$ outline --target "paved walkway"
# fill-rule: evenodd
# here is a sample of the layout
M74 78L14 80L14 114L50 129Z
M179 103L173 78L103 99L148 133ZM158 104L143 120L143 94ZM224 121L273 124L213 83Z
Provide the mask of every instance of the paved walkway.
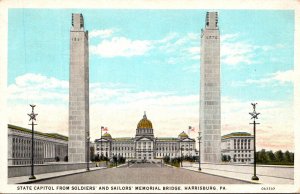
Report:
M284 174L280 175L276 174L276 170L267 176L261 169L257 174L260 180L258 181L252 181L251 178L253 174L247 171L244 172L237 167L233 166L228 169L228 166L223 169L218 165L218 169L214 169L209 165L203 164L201 172L198 171L198 165L185 163L183 168L171 168L166 165L142 163L143 164L130 164L128 168L128 163L126 163L119 166L105 170L107 167L92 167L88 173L85 169L48 173L35 175L37 179L35 180L28 180L29 176L25 176L8 178L8 184L35 183L33 182L42 183L52 183L53 181L58 184L62 183L61 179L68 183L74 183L69 178L70 176L80 178L76 181L82 181L82 176L87 177L86 181L82 182L83 184L92 183L95 181L93 176L89 176L92 174L97 177L101 173L104 178L100 178L94 183L108 183L115 184L122 183L147 183L151 184L168 183L180 183L184 184L188 183L192 184L193 183L197 184L202 183L229 183L227 184L236 183L245 183L246 180L249 183L272 184L293 184L294 182L293 176ZM139 177L144 173L149 175L143 182L143 178L136 180L134 178L131 180L128 175L136 174L135 176ZM151 179L149 176L155 176L156 172L158 177L165 176L166 180L162 177L161 179ZM93 171L103 170L103 172L95 172ZM192 172L194 173L188 173L188 171ZM191 182L187 181L194 180ZM190 176L194 179L188 177ZM238 168L238 172L236 168ZM205 177L205 181L203 181Z
M243 181L231 178L227 178L209 174L198 172L194 172L189 170L178 168L171 168L166 166L160 167L157 164L145 163L143 164L134 164L129 167L125 165L119 168L109 168L102 170L83 173L42 180L37 182L37 184L249 184L250 182Z
M235 166L231 166L232 170L228 169L214 169L204 165L203 164L200 171L204 173L217 175L225 177L234 178L241 180L250 181L254 183L267 184L294 184L294 179L290 176L281 176L276 174L276 169L272 172L268 172L272 174L268 175L262 173L258 173L261 171L257 170L257 176L259 177L259 181L252 181L251 179L254 173L246 171L244 173L241 169L238 173L235 169L234 170ZM184 164L182 168L187 169L193 171L198 171L198 165L194 164L188 165L190 164Z
M36 179L34 180L29 180L29 176L25 176L15 177L8 178L8 184L15 184L30 183L42 180L45 180L58 177L61 177L74 174L78 174L87 172L86 169L79 169L77 170L63 171L50 173L40 174L35 175ZM104 169L107 167L94 167L89 169L91 170L89 171L94 171Z

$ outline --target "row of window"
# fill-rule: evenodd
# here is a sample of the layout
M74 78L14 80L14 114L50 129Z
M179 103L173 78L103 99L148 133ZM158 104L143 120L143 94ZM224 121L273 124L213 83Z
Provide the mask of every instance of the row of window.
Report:
M72 38L72 41L78 41L82 39L79 38Z
M139 129L138 132L138 134L143 133L153 133L153 130L151 129Z
M242 143L245 142L249 142L250 144L251 139L234 139L234 143L239 142L237 143L242 142Z
M237 157L251 157L251 154L247 154L249 155L245 154L246 155L242 154L237 154ZM234 154L234 157L236 157L236 154Z
M17 138L13 138L12 153L12 157L15 158L27 158L31 157L31 140ZM34 143L34 150L36 157L43 157L43 143L38 141L37 141L35 142Z
M234 145L234 149L250 149L250 145L249 143L247 147L245 143L244 147L243 145L241 146L237 145L239 146Z
M234 153L241 153L239 152L244 153L248 153L246 152L250 153L252 151L248 150L244 150L240 151L241 150L237 151L235 149Z
M31 164L31 161L29 160L27 161L13 161L12 164L15 165L27 165ZM34 161L34 164L43 164L43 161Z
M112 150L133 150L133 147L112 147Z
M161 148L160 146L159 149L157 146L156 150L165 151L173 151L180 150L176 147L169 147L171 148L167 147L166 148L164 147ZM131 147L114 147L112 149L113 151L116 150L122 151L123 150L133 150L133 147L129 148ZM194 149L192 148L186 148L184 149L183 147L183 151L191 151ZM108 148L104 148L106 149L102 148L101 149L99 148L96 149L98 152L99 150L104 151L104 150L108 151ZM147 147L145 146L142 147L138 146L137 149L147 149ZM148 145L148 149L150 149L153 147L149 146Z
M161 151L167 150L165 151L170 150L178 150L178 147L171 146L173 147L156 147L156 150L163 150ZM112 147L112 150L134 150L134 147ZM190 146L186 145L186 146L185 150L188 151L188 150L192 151L193 150L193 146L192 145ZM98 145L96 148L96 150L108 150L110 148L103 148L103 147L100 149ZM139 149L144 148L142 149L146 149L147 147L145 146L141 147L141 146L136 147ZM153 148L150 146L152 145L148 146L148 148L149 149ZM184 146L181 147L184 149ZM188 148L189 147L191 148Z
M252 160L250 159L237 159L238 162L250 162Z

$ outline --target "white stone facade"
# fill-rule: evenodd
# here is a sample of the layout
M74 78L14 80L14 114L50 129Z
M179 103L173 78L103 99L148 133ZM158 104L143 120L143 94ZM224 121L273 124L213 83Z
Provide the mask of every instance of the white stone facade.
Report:
M164 138L154 137L153 131L152 124L147 118L145 114L143 118L139 123L136 132L136 137L112 138L108 133L104 134L102 138L96 139L94 145L95 155L104 156L111 158L114 156L122 156L127 159L142 160L150 160L161 159L165 157L165 156L169 156L170 158L191 156L196 156L195 140L188 137L188 135L183 132L176 138Z
M87 157L88 148L87 143L89 135L89 61L88 38L88 32L84 30L84 22L82 14L72 14L72 25L70 33L70 70L69 93L69 145L68 143L69 161L72 162L86 162L88 158Z
M200 80L201 78L200 87L200 129L202 133L201 156L201 160L205 162L211 162L216 163L221 162L221 96L220 73L220 34L218 24L218 12L207 12L206 17L206 24L204 30L202 30L201 39L201 58L200 73L201 71Z
M222 136L222 155L230 156L230 161L228 162L241 163L253 163L254 161L254 146L254 138L251 134L242 132L235 132L237 133L233 133L226 135Z
M58 157L60 161L63 161L67 155L68 147L68 138L59 134L43 133L35 131L34 136L34 164L42 164L45 162L51 162L56 161L56 157ZM31 164L31 145L32 135L31 130L16 126L12 125L8 125L8 165L27 165Z
M128 159L147 160L161 159L168 155L171 158L181 157L181 153L182 153L182 157L190 156L191 157L197 155L195 149L195 139L186 138L185 140L181 140L178 138L155 138L151 140L147 139L136 140L135 138L114 138L110 140L107 140L103 138L95 140L94 146L95 154L101 156L101 154L106 157L111 158L115 155L116 156L122 156ZM182 151L180 149L182 146Z

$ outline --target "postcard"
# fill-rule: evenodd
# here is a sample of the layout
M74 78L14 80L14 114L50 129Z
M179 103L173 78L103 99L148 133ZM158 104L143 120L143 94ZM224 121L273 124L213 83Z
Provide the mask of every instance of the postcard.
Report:
M46 1L40 2L32 0L25 3L18 1L0 1L1 43L1 117L1 147L2 151L1 192L6 193L199 193L235 193L246 192L265 193L300 192L299 181L299 130L299 44L299 1L230 1L221 3L217 1L206 2L198 1L138 1L134 0L92 1L74 1L70 2Z

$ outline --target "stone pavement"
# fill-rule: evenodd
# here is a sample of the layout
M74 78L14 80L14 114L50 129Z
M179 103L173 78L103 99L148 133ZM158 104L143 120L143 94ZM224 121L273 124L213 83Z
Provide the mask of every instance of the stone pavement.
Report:
M237 180L246 181L249 183L268 184L294 184L293 172L293 168L283 167L267 167L257 166L257 175L260 180L258 181L252 181L251 178L253 174L253 167L246 165L223 165L205 164L201 164L202 169L201 172L198 176L208 175L212 175L221 177L225 177ZM85 173L87 169L79 169L75 170L56 172L35 175L37 179L35 180L28 180L29 176L24 176L8 178L8 184L20 184L49 181L54 178L65 177L69 175L73 175ZM117 171L122 171L122 169L127 168L127 169L139 168L138 173L145 168L158 168L161 173L163 169L160 164L140 164L138 165L134 164L130 164L129 168L127 163L124 163L116 168L121 168ZM198 164L194 163L184 163L182 170L198 172ZM106 169L106 167L94 167L89 170L94 171ZM178 171L180 168L174 168ZM198 177L195 173L193 176ZM170 165L166 165L162 167L166 167ZM180 172L184 174L184 171Z
M249 184L250 182L224 177L208 174L206 173L196 172L180 168L172 168L165 166L160 167L156 164L150 163L136 163L129 167L124 165L123 167L119 168L108 168L103 170L87 172L86 173L76 174L43 180L36 183L38 184Z
M212 164L202 164L201 167L201 172L225 177L238 179L240 180L249 181L253 183L266 184L294 184L293 172L293 168L283 167L275 167L277 166L271 167L267 167L269 171L267 173L265 167L261 166L257 166L257 175L260 179L257 181L252 181L251 179L253 175L253 167L248 165L247 166L239 165L235 166L235 165L221 165L216 165L216 167ZM198 171L198 164L192 164L184 163L184 164L182 168L193 171Z
M24 176L14 177L8 178L7 184L24 184L38 182L42 180L45 180L53 178L61 177L69 175L78 174L87 172L86 169L76 169L78 170L73 170L56 172L40 174L35 175L36 179L34 180L29 180L29 176ZM94 171L99 170L106 169L106 167L93 167L89 169L91 170L89 171ZM127 165L126 163L124 164L122 164L117 167L113 167L113 168L117 168L122 167Z
M41 174L35 175L36 179L34 180L29 180L29 176L24 176L14 177L8 178L8 184L19 184L32 183L37 181L50 179L56 177L60 177L69 175L82 173L86 172L86 169L77 169L79 170L74 170L57 172ZM94 167L89 169L91 170L89 171L94 171L104 169L107 167Z

